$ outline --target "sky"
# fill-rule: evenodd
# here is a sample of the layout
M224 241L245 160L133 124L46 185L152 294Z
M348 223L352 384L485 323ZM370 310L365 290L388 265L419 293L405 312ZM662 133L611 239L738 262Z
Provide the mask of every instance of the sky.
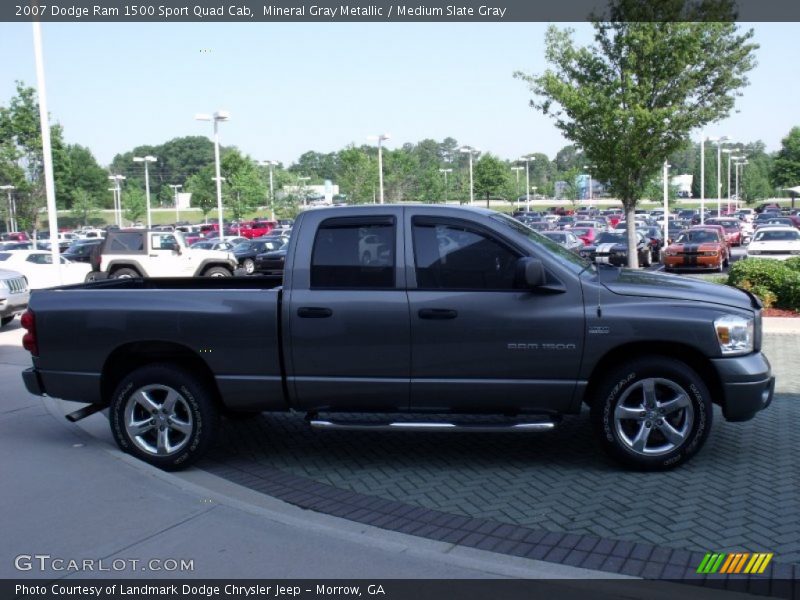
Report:
M256 160L279 160L288 166L306 151L333 152L352 144L365 144L369 135L388 133L392 138L384 143L388 149L430 138L440 141L448 136L508 160L530 152L543 152L552 158L567 143L550 119L527 106L531 96L525 83L512 77L513 72L541 73L547 66L544 59L545 23L337 23L46 23L42 25L48 108L52 119L63 126L66 142L88 146L102 165L138 145L162 143L174 137L211 134L211 123L195 121L194 114L222 109L231 112L231 120L220 125L221 144L236 146ZM778 150L782 138L800 122L800 83L795 66L799 23L759 23L741 25L754 28L758 62L732 116L707 128L706 135L730 135L743 142L762 140L770 151ZM15 79L36 86L31 24L0 23L0 105L6 105L15 92ZM576 23L576 39L583 44L591 42L591 26Z

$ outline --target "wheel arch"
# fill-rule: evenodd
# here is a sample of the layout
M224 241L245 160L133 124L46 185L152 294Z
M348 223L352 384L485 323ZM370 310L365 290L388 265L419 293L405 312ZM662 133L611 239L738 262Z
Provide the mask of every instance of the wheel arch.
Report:
M706 385L714 403L721 405L721 400L724 396L721 382L717 373L709 359L702 353L690 345L673 342L649 342L635 342L619 346L606 353L596 364L588 378L588 384L584 392L582 400L589 407L595 399L596 390L602 382L605 375L612 369L635 359L663 357L681 361L694 370Z
M223 408L220 393L211 369L205 361L195 352L186 346L173 342L152 340L134 342L122 345L110 353L103 366L101 373L101 398L105 405L110 404L112 395L118 384L126 375L139 368L153 364L173 364L184 368L199 377L204 385L208 387L218 408Z
M129 268L135 270L142 277L147 277L147 271L141 267L139 263L135 261L125 260L116 260L109 262L105 271L111 276L116 270L123 268Z
M226 261L217 259L207 259L202 261L194 273L194 277L201 276L206 271L211 268L216 267L221 267L231 272L232 276L236 267L232 267L230 263Z

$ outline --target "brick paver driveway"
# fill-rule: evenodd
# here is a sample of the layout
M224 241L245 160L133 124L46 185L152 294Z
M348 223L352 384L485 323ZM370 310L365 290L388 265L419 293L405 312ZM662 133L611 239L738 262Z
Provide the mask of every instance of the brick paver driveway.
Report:
M774 552L777 577L800 577L800 393L794 366L779 386L773 405L748 423L727 423L715 407L715 423L705 448L685 466L666 473L627 472L606 458L595 444L587 413L566 419L556 430L542 434L511 434L343 432L310 430L301 417L266 414L248 422L226 421L221 438L210 458L198 465L224 477L306 507L387 528L518 555L651 577L681 577L696 567L704 552ZM796 336L772 336L771 346L793 365ZM662 560L664 569L648 570L654 560Z

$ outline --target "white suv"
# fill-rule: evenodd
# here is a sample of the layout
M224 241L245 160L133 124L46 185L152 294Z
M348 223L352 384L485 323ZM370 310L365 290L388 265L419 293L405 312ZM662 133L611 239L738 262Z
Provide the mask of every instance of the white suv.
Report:
M98 271L111 278L152 277L184 277L199 276L224 277L233 275L237 265L236 260L232 253L221 251L197 250L188 248L181 233L140 229L111 230L92 258L92 266L94 271L87 276L87 280L98 279Z
M16 315L21 314L26 310L28 303L30 294L27 280L22 274L15 271L0 269L0 327L3 327L12 321Z

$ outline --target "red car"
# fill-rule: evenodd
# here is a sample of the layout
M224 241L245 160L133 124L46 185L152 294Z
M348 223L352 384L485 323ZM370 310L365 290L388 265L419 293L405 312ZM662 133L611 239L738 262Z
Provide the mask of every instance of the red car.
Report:
M740 246L742 243L741 221L737 218L714 218L705 220L705 225L719 225L723 227L726 241L729 246Z
M586 247L593 244L598 234L597 230L592 227L579 227L569 230L583 242Z

